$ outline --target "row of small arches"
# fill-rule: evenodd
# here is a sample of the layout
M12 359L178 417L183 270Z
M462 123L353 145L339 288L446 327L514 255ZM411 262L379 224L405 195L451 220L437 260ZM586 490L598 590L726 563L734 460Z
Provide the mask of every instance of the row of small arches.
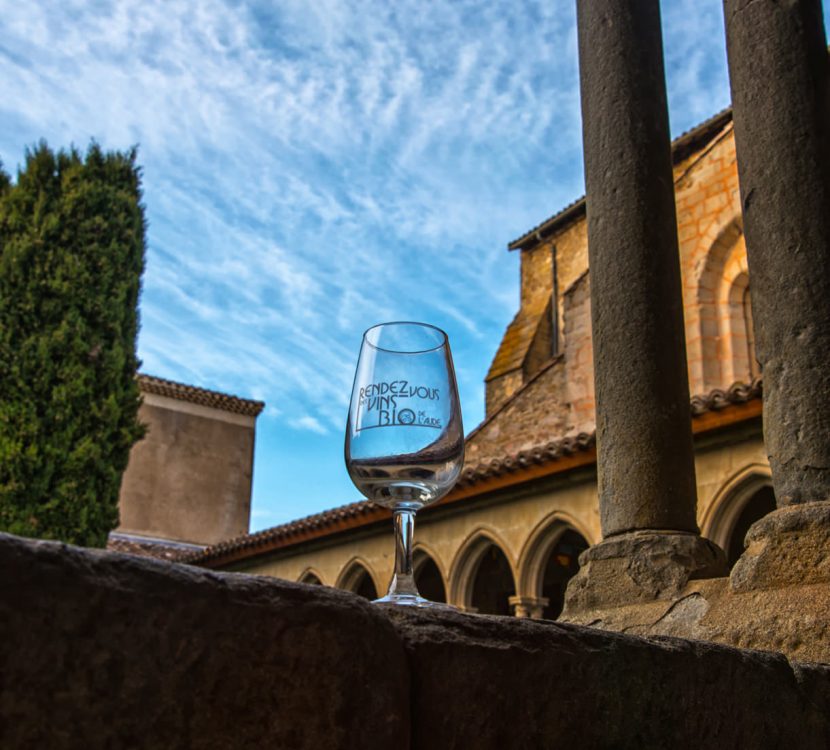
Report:
M456 572L446 577L432 553L422 546L416 546L413 558L414 577L420 593L431 601L451 603L468 611L504 615L515 614L516 582L515 567L510 563L503 544L492 530L480 530L469 537L451 568ZM525 557L524 566L533 568L532 577L538 579L538 586L531 585L548 602L537 615L554 620L561 612L567 583L578 569L578 557L589 545L584 535L560 520L554 520ZM369 563L356 557L344 566L335 586L372 600L380 595L381 582ZM309 567L300 578L300 583L323 584L322 575Z
M579 530L575 522L556 512L532 535L517 563L512 564L506 552L507 547L492 529L479 529L468 537L450 568L450 575L445 575L434 554L422 546L417 546L414 555L414 576L421 595L433 601L450 603L466 611L499 615L515 615L556 619L562 612L567 584L579 570L579 555L590 545L586 534ZM761 472L746 471L729 481L702 525L704 534L718 543L726 553L730 568L742 554L744 537L751 524L776 508L768 471ZM355 558L344 566L335 586L372 600L382 594L382 582L366 560ZM323 584L322 575L310 567L299 578L300 583Z

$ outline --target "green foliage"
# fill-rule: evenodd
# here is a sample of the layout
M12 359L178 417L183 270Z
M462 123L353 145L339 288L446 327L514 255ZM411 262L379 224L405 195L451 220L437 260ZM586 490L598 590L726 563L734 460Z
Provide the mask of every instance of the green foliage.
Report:
M105 546L107 533L118 524L118 493L131 446L144 432L136 417L140 399L136 379L137 307L144 264L145 226L135 149L127 153L105 153L94 143L84 156L75 150L53 153L43 141L27 155L14 185L0 168L0 528L11 533L60 540L87 546Z

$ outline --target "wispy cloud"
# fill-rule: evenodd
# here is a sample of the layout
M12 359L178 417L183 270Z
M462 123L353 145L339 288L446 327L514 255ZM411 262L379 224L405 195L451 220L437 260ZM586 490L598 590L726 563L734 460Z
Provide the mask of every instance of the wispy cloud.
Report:
M6 3L0 16L0 57L4 70L4 94L0 107L0 155L8 166L18 162L23 146L44 135L52 144L84 144L92 137L118 149L139 142L149 220L149 255L142 302L141 354L147 371L264 399L274 407L260 423L259 452L270 451L284 430L328 434L331 455L319 456L321 474L342 461L336 435L343 423L361 331L381 319L425 319L449 330L469 428L483 415L483 375L517 303L518 259L504 251L505 244L577 196L583 187L574 3L383 0L239 0L102 0L57 3ZM685 129L727 102L720 0L674 0L664 3L665 44L674 130ZM275 462L258 460L256 503L271 502ZM312 510L317 489L302 486Z
M322 425L318 419L310 415L306 415L290 421L290 425L296 429L305 430L322 435L328 434L328 430Z

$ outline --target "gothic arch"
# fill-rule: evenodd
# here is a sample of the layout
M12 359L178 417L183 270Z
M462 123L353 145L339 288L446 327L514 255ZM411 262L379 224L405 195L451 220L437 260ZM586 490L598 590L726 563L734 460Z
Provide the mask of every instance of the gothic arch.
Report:
M413 551L413 574L420 593L424 597L433 601L447 601L448 582L445 568L439 557L430 547L419 542L415 544Z
M566 513L559 511L554 511L548 515L532 530L519 555L517 586L517 596L535 598L541 596L544 570L549 555L563 534L569 529L575 531L591 544L596 543L592 538L590 533L578 520Z
M496 547L504 556L507 561L513 579L514 587L517 580L516 567L507 545L495 530L489 527L480 526L468 535L456 554L450 569L450 581L448 597L449 603L466 610L472 609L472 601L473 587L478 569L485 553L491 545Z
M426 559L431 559L438 569L445 584L447 584L448 580L446 569L439 555L435 552L433 548L421 542L416 542L413 548L413 568L416 572Z
M765 464L755 463L745 467L730 477L715 494L708 506L701 520L701 534L714 542L724 550L728 550L735 527L742 513L752 498L761 490L772 487L772 483L770 467Z
M301 574L298 579L298 582L307 584L324 585L322 576L317 569L308 566Z
M356 556L348 561L342 568L335 585L337 588L356 593L362 576L367 575L373 584L376 592L380 593L383 589L378 586L378 578L371 566L362 557Z

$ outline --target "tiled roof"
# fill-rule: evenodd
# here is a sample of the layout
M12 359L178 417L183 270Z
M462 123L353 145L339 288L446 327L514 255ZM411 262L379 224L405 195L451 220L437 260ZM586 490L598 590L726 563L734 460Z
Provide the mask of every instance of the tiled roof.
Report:
M180 561L201 565L232 556L236 559L255 556L282 547L373 523L387 520L390 512L374 503L364 500L319 513L251 534L247 534L215 545L185 558ZM433 506L429 506L420 512L427 513L453 499L455 495L470 496L467 490L488 481L511 474L517 474L580 454L592 451L595 447L595 433L591 432L563 438L510 455L465 468L455 487L448 497ZM693 417L700 417L708 412L721 410L729 406L736 406L760 398L762 394L762 380L758 377L750 384L736 383L727 389L716 389L705 395L692 397L690 406Z
M246 534L209 547L204 552L192 554L184 562L200 564L233 552L249 550L254 554L259 550L265 551L278 542L302 536L307 536L309 532L331 533L339 522L358 520L369 522L376 520L375 516L386 518L389 514L376 504L363 500L302 518L251 534Z
M692 417L696 417L711 411L718 411L730 406L745 403L762 397L763 385L762 377L758 376L750 383L736 382L726 389L714 389L705 395L692 397L691 402Z
M249 416L258 416L265 406L264 402L242 398L235 396L168 380L144 374L138 374L139 389L145 393L149 393L189 402L221 410Z
M672 155L674 165L681 162L712 139L732 118L732 108L728 107L715 115L677 137L672 143ZM508 250L523 249L531 247L540 241L565 228L575 220L585 215L585 198L584 196L571 203L512 242L508 246Z

